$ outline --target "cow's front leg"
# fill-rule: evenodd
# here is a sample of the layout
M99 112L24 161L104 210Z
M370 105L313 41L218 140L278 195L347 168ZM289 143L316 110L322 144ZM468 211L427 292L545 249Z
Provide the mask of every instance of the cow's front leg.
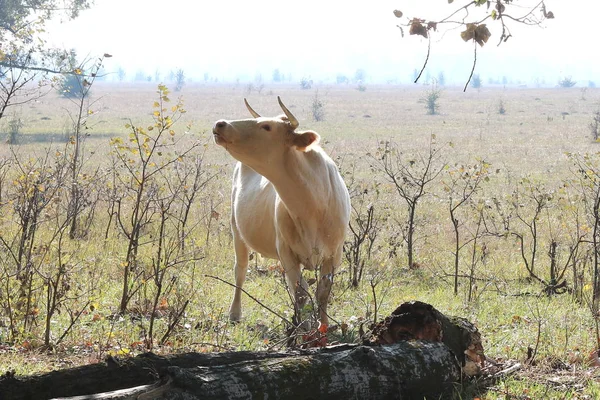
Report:
M229 312L229 317L232 322L240 321L242 314L241 296L242 292L241 289L245 281L248 267L249 254L249 250L242 238L235 223L235 220L232 216L232 229L235 253L235 258L234 273L236 288L235 287L232 303Z

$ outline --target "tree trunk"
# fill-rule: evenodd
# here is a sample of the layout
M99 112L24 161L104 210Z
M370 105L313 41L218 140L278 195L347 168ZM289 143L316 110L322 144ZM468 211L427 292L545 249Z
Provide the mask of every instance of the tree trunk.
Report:
M0 378L0 400L43 399L91 394L145 385L124 391L105 393L100 399L135 398L145 392L140 398L187 399L254 399L278 398L293 399L328 398L404 399L423 398L437 399L451 396L461 379L461 373L469 375L476 373L483 356L479 334L475 328L465 320L446 317L429 305L417 302L403 304L389 317L375 326L368 341L361 345L349 344L316 349L272 353L264 352L239 352L204 354L194 353L163 357L149 353L121 361L109 358L105 363L80 367L31 377L16 377L8 373Z

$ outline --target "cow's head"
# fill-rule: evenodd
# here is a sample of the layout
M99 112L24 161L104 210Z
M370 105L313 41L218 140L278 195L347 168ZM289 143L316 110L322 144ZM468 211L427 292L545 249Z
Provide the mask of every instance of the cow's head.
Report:
M244 100L247 107L253 118L238 120L218 120L213 127L213 136L216 143L226 149L236 159L251 166L254 161L261 160L267 162L286 155L287 150L292 150L305 152L310 150L311 146L317 144L320 138L315 131L296 132L299 122L278 97L279 104L285 114L272 118L262 117Z

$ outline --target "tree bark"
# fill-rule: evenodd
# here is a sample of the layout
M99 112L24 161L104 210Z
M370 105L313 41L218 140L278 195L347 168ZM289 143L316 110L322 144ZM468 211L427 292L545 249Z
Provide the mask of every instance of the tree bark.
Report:
M149 398L176 399L267 399L354 398L387 399L439 398L450 397L459 384L462 374L472 375L483 358L480 337L473 325L462 319L448 318L429 305L417 302L401 305L390 317L373 327L371 337L362 344L348 344L316 349L270 353L266 352L192 353L163 357L149 353L125 360L107 359L105 363L85 366L28 377L17 377L8 373L0 378L0 400L47 399L69 396L79 396L130 388L96 397L106 399Z

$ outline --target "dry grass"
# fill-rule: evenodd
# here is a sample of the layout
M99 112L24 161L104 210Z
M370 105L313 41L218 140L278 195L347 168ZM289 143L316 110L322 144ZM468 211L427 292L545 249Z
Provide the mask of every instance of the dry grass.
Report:
M263 115L280 115L275 96L279 94L304 128L319 131L325 148L347 173L350 165L357 161L356 177L360 185L381 182L376 203L386 220L378 253L367 266L367 280L357 289L349 289L346 264L338 274L330 310L335 321L350 324L349 334L335 337L339 341L357 340L359 321L372 318L374 301L368 279L375 279L380 316L390 313L401 302L416 299L430 303L445 313L463 316L477 324L484 337L487 355L501 362L524 361L529 346L538 346L537 366L527 367L516 377L497 383L490 391L477 394L482 398L591 398L599 393L596 370L589 369L588 356L596 347L594 320L586 306L567 294L550 297L539 296L542 287L528 281L514 240L486 238L491 255L484 265L479 265L476 274L479 280L473 301L467 302L466 285L462 283L458 296L452 296L451 226L439 184L419 209L420 240L416 250L420 269L404 269L404 248L399 248L397 257L389 257L389 239L396 234L404 214L404 205L383 178L370 170L369 154L375 154L379 142L392 139L406 154L424 150L432 133L443 148L444 159L451 164L472 162L478 156L500 170L485 187L485 197L509 194L520 177L528 174L551 187L557 187L572 173L565 153L597 152L587 129L600 100L600 90L592 90L583 101L578 89L518 89L486 88L465 93L450 87L442 92L439 115L426 115L425 105L419 102L426 88L421 86L370 86L363 93L350 86L319 86L319 97L325 104L325 121L312 122L311 106L315 90L302 90L297 86L273 85L248 95L243 85L186 86L181 93L188 111L176 127L182 133L191 122L191 139L209 140L211 126L218 118L247 118L243 96ZM194 205L196 216L204 215L209 202L216 216L210 228L198 221L193 237L194 246L204 253L204 259L180 271L183 285L179 294L192 300L184 319L169 343L155 351L217 351L221 349L263 349L276 346L284 336L280 320L246 297L244 301L245 322L234 326L227 324L230 288L203 275L216 275L231 281L233 254L226 215L229 211L229 177L233 160L220 148L209 142L205 159L218 177ZM89 237L68 249L77 253L80 284L93 286L88 299L93 305L65 341L50 352L40 350L36 330L16 343L1 344L5 339L0 318L0 364L26 374L95 361L107 354L134 354L143 350L144 316L114 317L118 304L124 238L116 230L106 242L102 236L106 217L99 211L98 221ZM127 137L126 122L150 123L156 88L153 84L118 87L100 82L93 90L94 103L86 152L92 152L88 165L104 165L111 150L109 139L115 136ZM21 144L15 148L21 158L29 157L50 145L60 147L69 101L50 95L18 111L24 122ZM290 315L289 298L274 262L255 257L245 289L279 312ZM540 269L547 265L546 247L540 250ZM559 371L549 360L560 359L568 369ZM64 326L67 317L63 314L56 316L56 326ZM0 158L11 156L8 146L1 145ZM135 298L131 307L143 308L143 298ZM497 111L500 98L507 112L502 115ZM554 216L543 227L544 232L557 221ZM551 379L568 374L563 385ZM158 319L159 329L165 330L166 321Z

